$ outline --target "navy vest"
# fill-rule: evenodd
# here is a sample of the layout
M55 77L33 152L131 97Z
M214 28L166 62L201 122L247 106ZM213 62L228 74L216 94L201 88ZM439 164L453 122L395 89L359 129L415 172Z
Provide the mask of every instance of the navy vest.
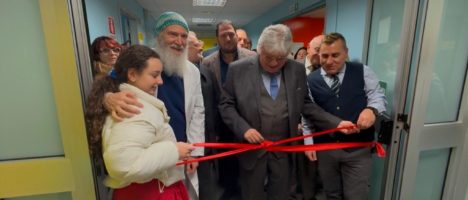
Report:
M340 88L338 95L335 95L331 89L326 83L321 74L321 70L316 70L310 73L307 79L310 91L315 103L328 112L344 120L352 121L353 123L357 123L358 118L362 110L367 107L367 96L364 89L365 83L363 70L364 66L359 63L354 63L346 62L346 69ZM365 142L374 140L374 126L355 134L347 135L337 132L337 133L325 135L314 138L315 143L334 142Z

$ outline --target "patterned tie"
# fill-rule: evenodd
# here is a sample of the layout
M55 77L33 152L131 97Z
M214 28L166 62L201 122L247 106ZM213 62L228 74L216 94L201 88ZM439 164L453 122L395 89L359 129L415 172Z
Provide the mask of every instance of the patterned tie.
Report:
M271 75L270 78L270 95L274 101L276 99L278 92L278 86L277 79L275 75Z
M338 94L340 90L340 84L339 79L337 75L333 75L331 78L333 79L333 81L331 85L331 88L335 95L339 95Z

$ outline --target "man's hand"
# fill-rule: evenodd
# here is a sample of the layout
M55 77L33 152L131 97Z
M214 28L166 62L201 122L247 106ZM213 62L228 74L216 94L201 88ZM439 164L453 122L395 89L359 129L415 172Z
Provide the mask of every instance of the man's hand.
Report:
M262 136L257 130L253 129L248 129L244 134L244 138L250 143L259 143L263 142L264 138Z
M143 106L136 98L134 93L127 91L121 91L123 92L113 93L106 93L104 99L104 105L106 108L111 114L113 119L117 121L121 121L125 118L129 118L136 114L140 113L139 109L135 108L138 107L143 108Z
M197 162L194 162L187 164L186 171L188 175L190 175L196 173L196 171L198 167L199 163ZM193 159L193 157L189 157L189 161L191 159Z
M345 134L349 134L358 133L359 131L358 127L356 125L349 121L341 121L337 127L338 128L350 127L346 129L342 129L339 131Z
M306 151L304 152L307 158L311 161L317 161L316 151Z
M360 114L358 120L357 119L357 124L358 128L362 130L362 129L366 129L370 127L375 123L376 117L373 111L369 108L365 108Z

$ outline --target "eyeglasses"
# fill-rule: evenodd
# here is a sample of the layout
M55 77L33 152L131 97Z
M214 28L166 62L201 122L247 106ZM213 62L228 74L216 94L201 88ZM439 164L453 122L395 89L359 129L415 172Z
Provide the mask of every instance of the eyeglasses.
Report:
M117 54L119 54L121 52L121 48L104 48L100 50L100 53L106 54L110 54L111 52L111 51Z
M275 56L267 55L263 55L266 61L270 63L270 62L274 61L278 63L283 62L287 60L287 56L277 56L279 57Z

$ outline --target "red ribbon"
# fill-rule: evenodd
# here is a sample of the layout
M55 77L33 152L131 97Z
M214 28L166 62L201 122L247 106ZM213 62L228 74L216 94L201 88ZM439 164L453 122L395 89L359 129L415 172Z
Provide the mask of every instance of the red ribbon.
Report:
M267 151L297 152L304 151L318 151L327 150L348 148L365 147L375 147L378 157L385 157L386 152L380 143L376 142L354 142L332 143L327 143L307 145L283 146L276 146L278 145L310 137L314 137L331 133L336 132L343 129L350 129L355 127L344 127L342 128L335 128L311 134L275 141L270 141L266 140L261 143L257 144L235 143L194 143L193 146L200 147L214 148L235 149L228 151L211 155L188 160L178 162L177 165L181 165L215 159L228 156L237 154L252 150L263 149Z

